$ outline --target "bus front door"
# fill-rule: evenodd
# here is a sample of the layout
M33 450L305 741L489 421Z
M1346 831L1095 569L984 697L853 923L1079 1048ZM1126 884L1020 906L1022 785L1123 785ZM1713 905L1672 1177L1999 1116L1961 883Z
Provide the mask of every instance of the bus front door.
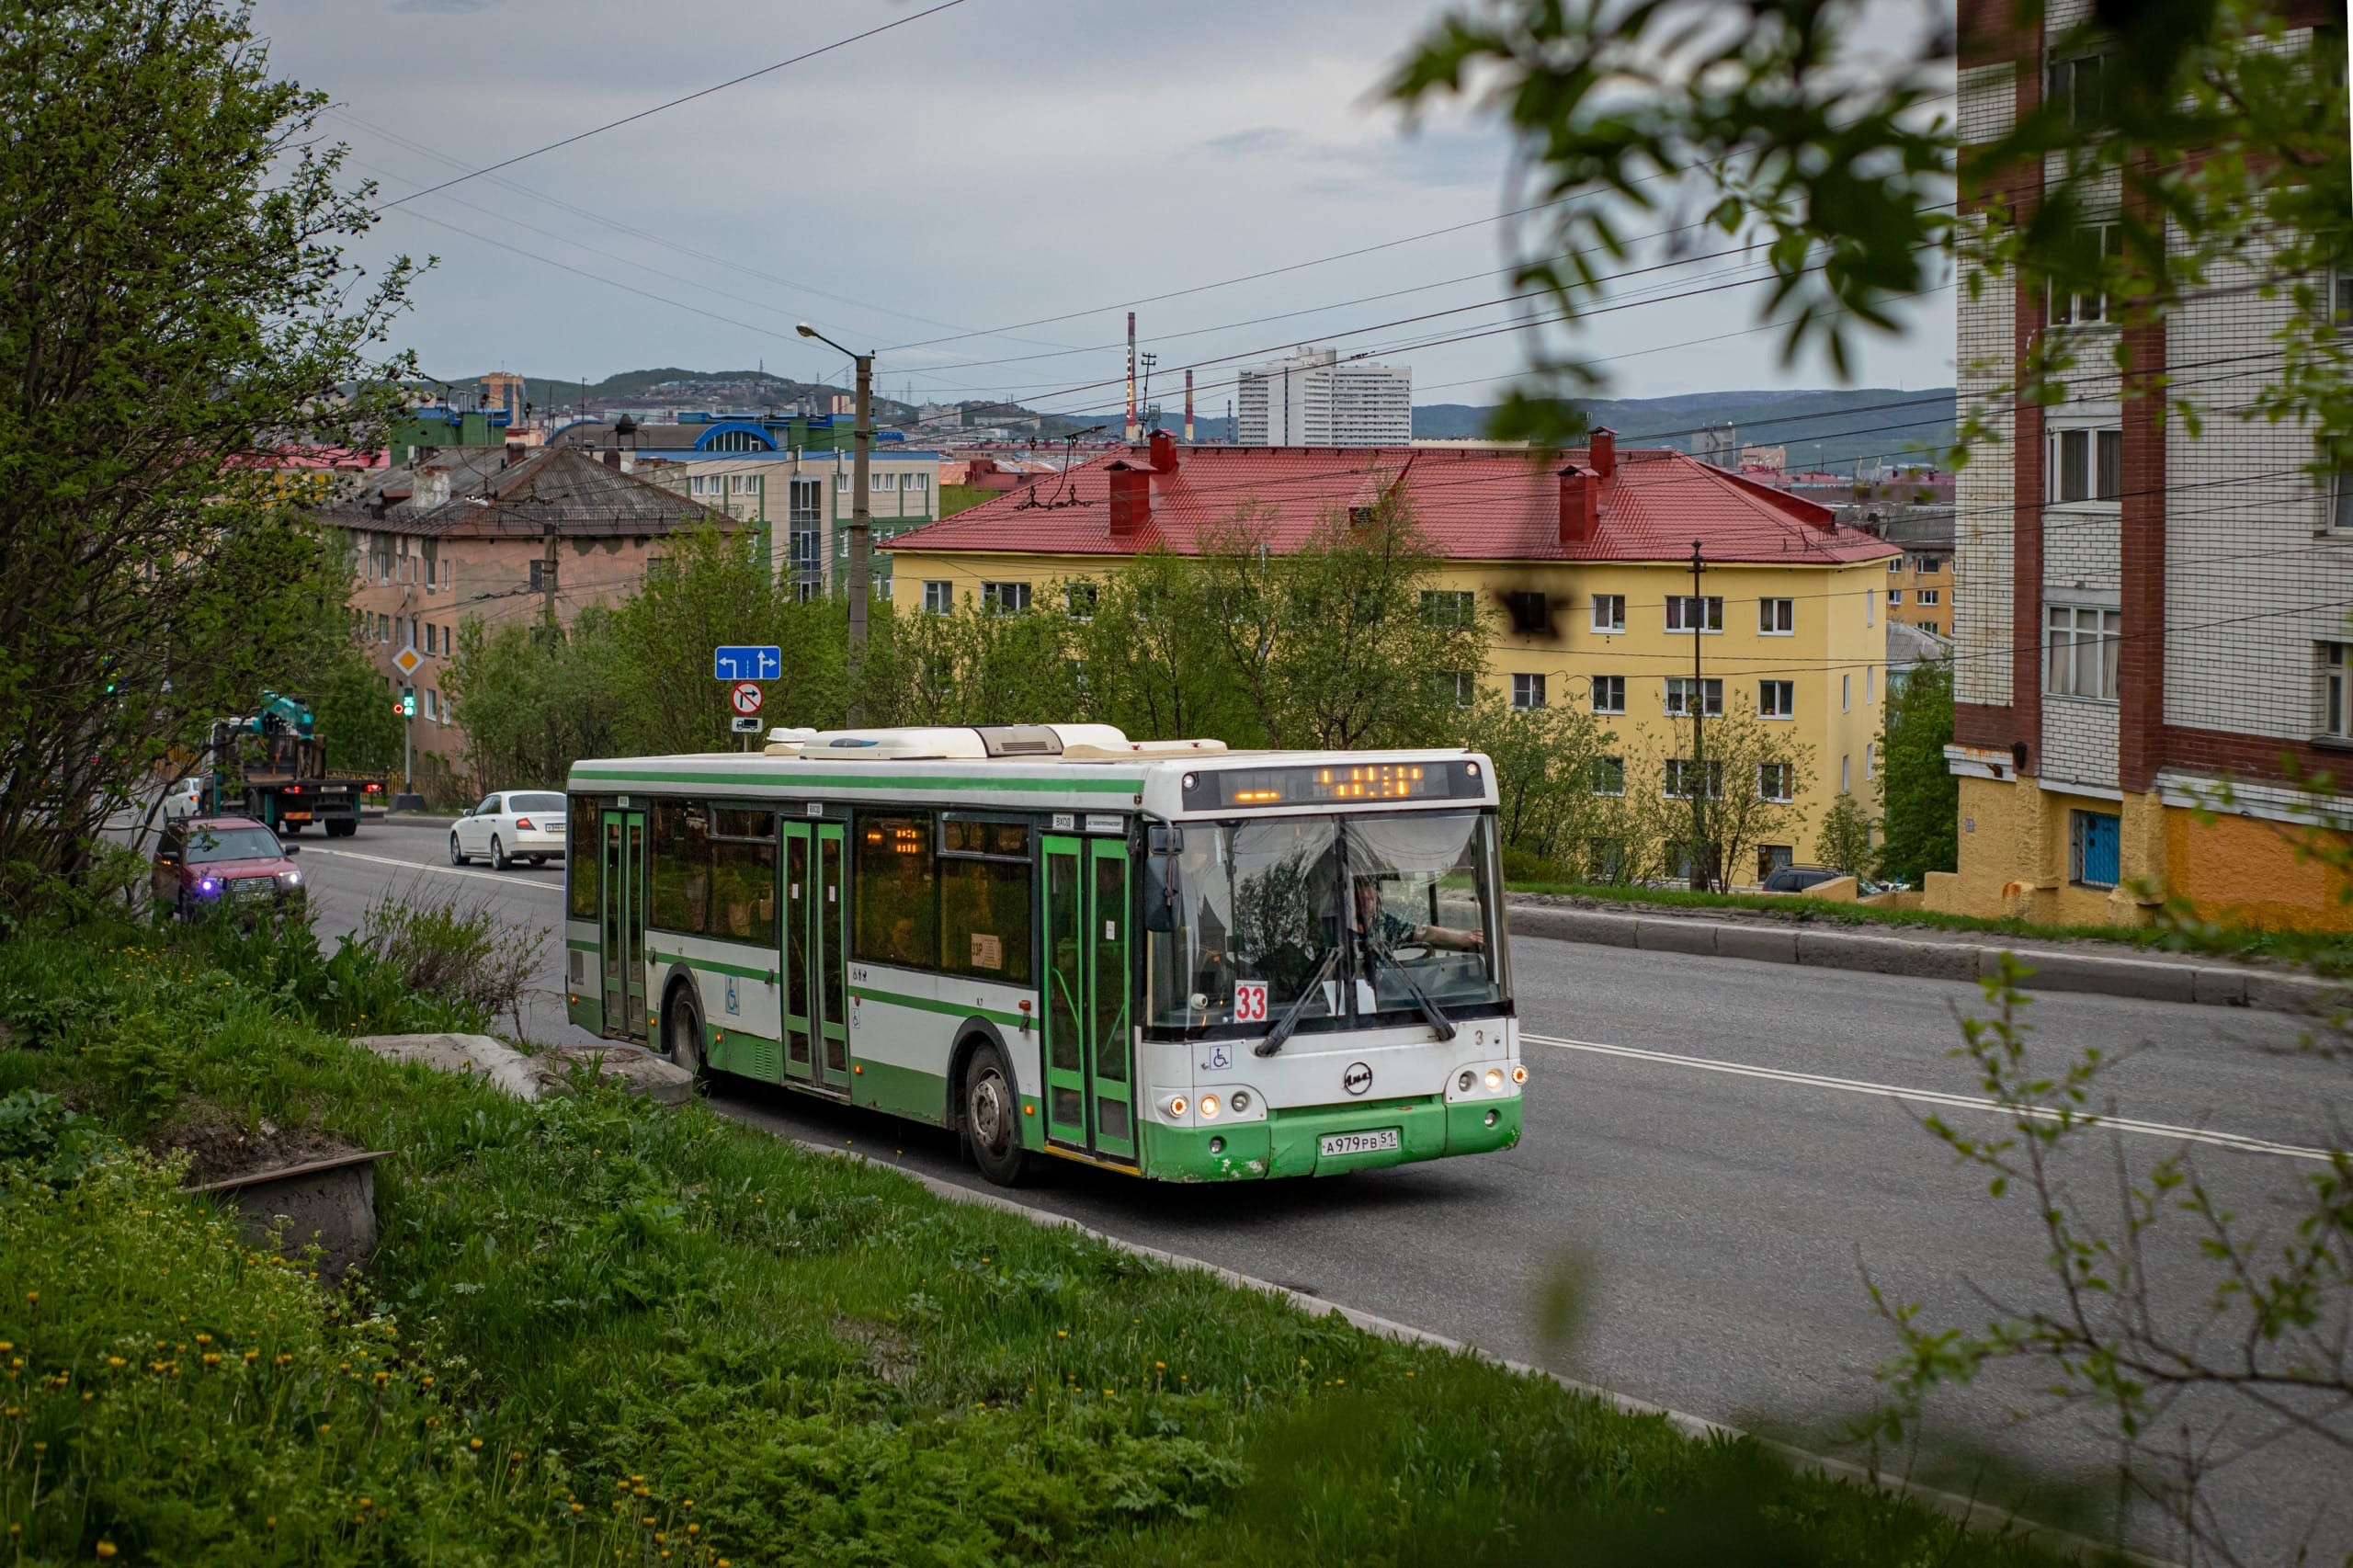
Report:
M848 1074L845 979L844 827L838 823L788 823L783 824L785 864L784 994L785 1068L787 1078L837 1091L847 1091Z
M1131 1162L1135 1156L1129 960L1129 858L1124 839L1044 836L1046 881L1044 918L1047 939L1044 1021L1049 1135L1056 1141Z
M607 1037L643 1040L646 1036L646 985L643 943L644 921L641 880L644 864L645 816L640 810L608 810L602 813L600 880L600 923L604 1033Z

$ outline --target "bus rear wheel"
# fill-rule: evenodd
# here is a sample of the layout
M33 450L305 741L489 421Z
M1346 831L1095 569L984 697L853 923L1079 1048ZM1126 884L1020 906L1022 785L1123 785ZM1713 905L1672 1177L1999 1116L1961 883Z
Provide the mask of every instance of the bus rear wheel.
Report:
M1020 1135L1018 1094L1002 1051L992 1040L980 1043L967 1061L962 1089L962 1127L981 1173L995 1184L1008 1187L1021 1185L1029 1164Z
M676 986L665 1012L665 1040L671 1062L688 1071L698 1085L707 1082L708 1067L700 1014L686 985Z

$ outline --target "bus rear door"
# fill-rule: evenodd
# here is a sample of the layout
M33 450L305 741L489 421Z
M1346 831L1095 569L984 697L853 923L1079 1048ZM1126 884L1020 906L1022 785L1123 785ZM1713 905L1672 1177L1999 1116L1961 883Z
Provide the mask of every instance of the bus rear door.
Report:
M786 1078L837 1092L847 1092L848 1074L845 979L844 826L837 822L784 822L785 903L783 1021Z
M642 877L645 859L645 815L639 810L606 810L602 814L600 877L600 934L603 1004L603 1032L608 1038L646 1040L646 983L643 943L644 914Z

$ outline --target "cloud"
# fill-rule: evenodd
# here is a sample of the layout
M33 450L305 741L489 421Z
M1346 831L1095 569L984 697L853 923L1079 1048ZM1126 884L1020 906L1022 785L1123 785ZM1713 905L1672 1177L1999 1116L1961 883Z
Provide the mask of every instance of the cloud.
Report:
M1244 130L1211 138L1201 144L1204 151L1221 155L1242 156L1290 151L1300 148L1307 141L1300 131L1286 128L1267 126Z
M487 10L500 4L503 0L395 0L392 8L396 11L446 14L472 14Z

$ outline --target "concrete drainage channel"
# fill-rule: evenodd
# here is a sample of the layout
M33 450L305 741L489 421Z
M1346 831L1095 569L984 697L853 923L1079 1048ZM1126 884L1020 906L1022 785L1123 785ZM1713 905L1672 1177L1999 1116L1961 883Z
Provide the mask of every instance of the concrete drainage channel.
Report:
M1514 902L1507 906L1512 935L1629 949L1972 983L1995 976L2004 952L2032 971L2029 990L2100 994L2146 1000L2247 1007L2302 1015L2322 1015L2344 1004L2347 988L2338 982L2250 966L2089 953L2073 949L1895 936L1768 918L1739 922Z

